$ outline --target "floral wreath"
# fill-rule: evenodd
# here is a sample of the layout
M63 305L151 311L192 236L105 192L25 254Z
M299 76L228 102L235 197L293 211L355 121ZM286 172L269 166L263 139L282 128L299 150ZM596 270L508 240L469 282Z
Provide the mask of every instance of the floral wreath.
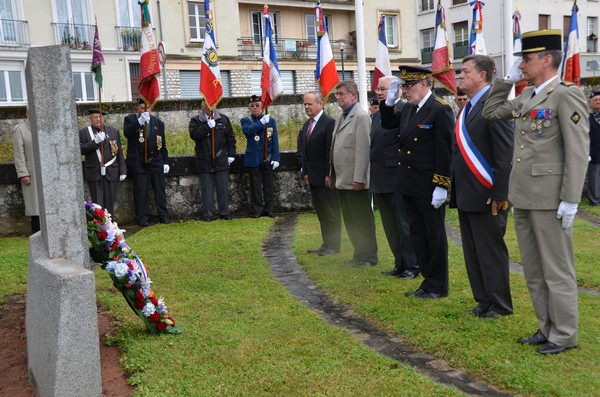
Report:
M87 201L85 204L88 240L91 244L90 253L93 260L101 264L102 269L107 271L111 278L115 287L120 291L131 308L142 320L150 332L154 334L166 333L177 334L182 332L182 327L175 327L175 320L169 315L163 297L157 299L151 287L152 282L149 277L147 268L137 255L128 245L125 241L123 230L118 227L117 223L112 222L110 213L104 210L100 205Z

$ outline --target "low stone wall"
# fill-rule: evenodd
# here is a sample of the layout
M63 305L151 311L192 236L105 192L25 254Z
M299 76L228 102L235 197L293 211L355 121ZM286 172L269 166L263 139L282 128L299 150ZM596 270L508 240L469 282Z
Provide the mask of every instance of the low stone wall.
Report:
M202 219L202 206L199 183L199 177L196 171L195 157L188 155L170 157L171 170L166 179L167 205L173 220ZM296 153L291 151L281 153L282 159L281 164L276 173L274 190L275 194L275 212L304 211L311 209L310 191L302 184L299 171L300 167ZM0 234L27 234L30 230L29 217L25 216L20 183L16 175L14 164L0 164ZM230 210L234 217L249 216L252 212L249 200L249 184L248 175L243 166L243 154L238 154L230 170L229 181ZM135 223L133 203L132 180L129 178L119 184L119 192L114 215L118 223L123 225ZM86 198L90 197L85 183ZM151 212L156 215L154 204ZM158 221L155 217L150 221Z

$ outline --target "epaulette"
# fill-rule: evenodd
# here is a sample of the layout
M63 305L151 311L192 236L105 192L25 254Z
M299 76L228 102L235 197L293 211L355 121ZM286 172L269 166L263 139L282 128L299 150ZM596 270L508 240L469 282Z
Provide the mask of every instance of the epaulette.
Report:
M449 105L448 102L447 102L443 99L439 97L437 97L434 99L443 105Z
M568 87L576 85L574 82L566 81L562 81L561 84Z

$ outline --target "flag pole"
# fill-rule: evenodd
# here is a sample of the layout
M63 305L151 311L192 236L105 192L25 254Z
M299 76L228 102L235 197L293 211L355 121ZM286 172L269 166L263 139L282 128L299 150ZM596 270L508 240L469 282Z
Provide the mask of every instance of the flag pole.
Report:
M102 87L98 81L96 81L98 88L99 99L98 106L100 113L100 131L104 131L104 120L103 116L102 97ZM103 141L100 147L101 156L100 163L101 168L105 167L104 166L104 143ZM96 35L98 31L97 22L97 18L95 15L95 29ZM92 55L92 63L94 62L95 44L97 43L94 43Z

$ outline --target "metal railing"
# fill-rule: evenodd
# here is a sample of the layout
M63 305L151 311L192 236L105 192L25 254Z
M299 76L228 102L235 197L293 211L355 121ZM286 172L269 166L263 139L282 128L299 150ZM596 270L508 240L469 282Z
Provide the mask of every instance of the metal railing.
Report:
M123 26L116 26L116 28L120 50L125 51L135 52L140 51L141 46L142 34L141 27Z
M316 41L300 38L284 38L280 37L273 40L276 54L278 60L292 60L313 59L317 59L317 45ZM238 54L244 59L261 59L263 55L263 38L251 37L242 37L238 39ZM352 60L356 59L356 41L352 40L330 40L334 59L338 60L343 56L345 60Z
M29 35L27 21L16 20L6 19L0 19L0 45L5 46L26 46L30 45Z
M422 64L428 64L432 63L433 47L429 47L421 49L421 60Z
M91 50L93 45L94 33L94 25L63 23L52 23L54 30L56 44L63 45L68 45L71 49L86 50Z
M467 56L469 52L469 42L467 41L463 41L461 42L457 42L453 44L453 59L458 60L459 60Z

